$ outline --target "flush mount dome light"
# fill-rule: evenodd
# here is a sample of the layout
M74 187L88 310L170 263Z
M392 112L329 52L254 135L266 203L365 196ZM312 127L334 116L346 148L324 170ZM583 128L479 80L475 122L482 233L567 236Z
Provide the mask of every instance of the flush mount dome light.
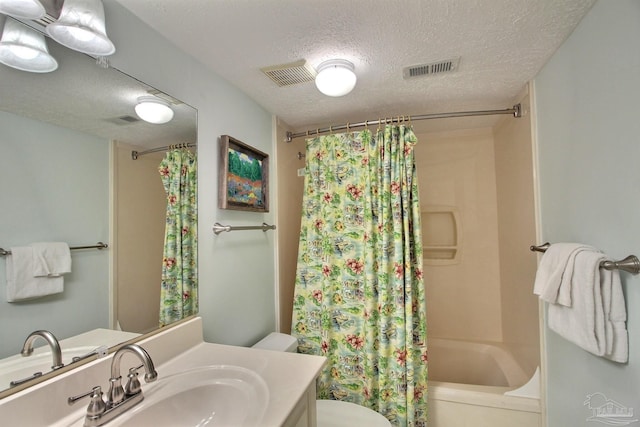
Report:
M60 16L57 21L47 26L46 31L54 40L67 47L86 54L100 56L107 56L115 53L115 47L106 34L104 11L104 7L101 0L64 0Z
M0 62L8 66L19 70L31 72L42 73L50 72L56 70L58 66L57 61L49 54L44 36L35 30L21 23L7 17L0 41Z
M37 0L0 0L0 13L14 17L32 20L38 20L44 16L46 12L44 6Z
M161 99L153 96L143 96L138 98L138 102L135 108L136 114L144 121L155 124L163 124L168 122L173 118L174 114L168 103Z
M348 94L355 86L357 79L354 70L354 66L350 61L339 59L333 59L321 63L318 67L315 82L318 89L324 94L328 96L337 97Z

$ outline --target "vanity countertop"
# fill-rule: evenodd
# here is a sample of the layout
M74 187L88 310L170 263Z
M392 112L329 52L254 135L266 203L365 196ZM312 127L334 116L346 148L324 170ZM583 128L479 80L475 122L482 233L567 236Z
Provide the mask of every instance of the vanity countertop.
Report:
M260 426L280 426L285 423L298 403L312 384L325 363L324 357L207 343L202 340L202 321L197 317L186 322L143 340L138 343L146 349L154 361L159 379L193 368L217 365L231 365L248 369L258 374L266 383L269 391L268 404L261 421ZM85 404L81 403L73 407L67 406L66 400L68 396L80 394L98 385L107 390L112 355L106 358L98 360L0 401L0 418L12 425L31 426L82 426ZM122 371L138 363L134 360L128 361L124 355ZM142 390L153 388L155 383L147 384L143 384ZM117 417L113 423L117 424Z

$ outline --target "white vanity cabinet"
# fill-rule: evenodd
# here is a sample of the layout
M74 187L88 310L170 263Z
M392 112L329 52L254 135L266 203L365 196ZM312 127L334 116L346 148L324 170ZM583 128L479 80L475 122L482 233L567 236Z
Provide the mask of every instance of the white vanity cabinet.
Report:
M308 387L307 391L300 399L289 416L283 424L283 427L316 427L316 391L315 382Z

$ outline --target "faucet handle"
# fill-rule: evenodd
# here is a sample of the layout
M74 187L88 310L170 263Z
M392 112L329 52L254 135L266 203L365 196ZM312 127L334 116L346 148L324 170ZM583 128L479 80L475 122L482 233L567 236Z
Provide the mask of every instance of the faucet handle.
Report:
M120 403L124 400L125 394L124 389L121 384L121 377L109 378L110 387L108 392L107 401L110 406L114 406Z
M134 395L141 391L141 384L138 378L138 374L137 370L144 366L144 364L140 365L129 369L129 374L127 375L128 379L127 383L125 387L125 395L130 396Z
M102 397L103 395L102 391L100 386L95 386L90 391L77 396L69 397L67 401L69 405L73 405L79 400L89 396L91 397L91 401L87 408L87 416L96 416L104 413L106 409L106 405Z

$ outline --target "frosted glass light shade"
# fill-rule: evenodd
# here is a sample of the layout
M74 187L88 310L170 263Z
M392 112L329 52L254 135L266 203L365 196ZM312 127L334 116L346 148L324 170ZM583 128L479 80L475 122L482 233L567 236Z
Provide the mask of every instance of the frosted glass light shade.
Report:
M44 6L37 0L0 0L0 13L11 16L31 20L36 20L42 18L46 12Z
M354 69L354 65L347 60L335 59L326 61L320 64L317 70L317 74L315 82L319 91L328 96L337 97L345 95L352 91L355 86L357 78Z
M57 61L50 55L43 35L35 30L27 26L12 19L6 19L0 43L0 62L10 67L24 71L43 73L54 71L58 66Z
M144 121L155 124L161 124L169 122L173 118L174 114L168 103L154 96L144 96L138 98L138 103L135 107L136 114Z
M115 47L107 36L105 26L104 7L101 0L65 0L58 20L46 27L46 32L59 43L74 50L91 55L102 56L107 56L115 53Z

